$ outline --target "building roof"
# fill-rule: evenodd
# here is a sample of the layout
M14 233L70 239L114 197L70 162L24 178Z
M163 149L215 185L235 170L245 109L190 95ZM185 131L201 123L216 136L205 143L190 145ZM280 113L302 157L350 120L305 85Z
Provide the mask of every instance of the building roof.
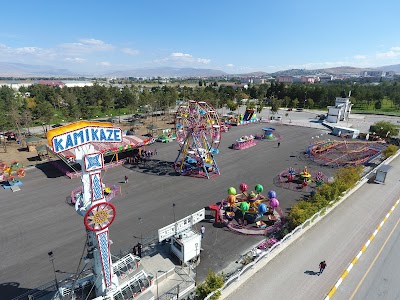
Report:
M56 87L57 86L62 87L66 85L61 81L57 80L40 80L38 83L38 84L50 86Z

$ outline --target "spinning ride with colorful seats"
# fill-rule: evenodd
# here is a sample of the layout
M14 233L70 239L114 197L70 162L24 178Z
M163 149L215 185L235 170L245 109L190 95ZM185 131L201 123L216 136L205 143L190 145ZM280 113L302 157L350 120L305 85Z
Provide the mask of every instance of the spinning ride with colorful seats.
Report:
M175 169L179 174L189 176L205 178L211 178L221 174L214 157L218 152L218 148L221 138L221 127L218 113L211 105L204 101L190 100L178 108L175 119L176 133L176 140L180 146L179 153L175 161Z
M313 177L307 166L303 166L305 167L300 171L296 171L293 167L289 167L289 168L281 172L276 178L275 183L281 187L292 190L301 192L305 192L309 191L321 186L329 180L321 171L317 171Z
M272 190L268 192L267 196L262 196L263 186L260 184L256 184L254 191L247 193L248 187L246 183L241 183L240 188L241 193L237 194L236 190L233 186L228 189L228 197L221 202L221 209L219 210L220 218L230 230L244 234L253 235L266 235L273 232L282 225L283 212L279 206L279 202L276 198L276 192ZM267 223L272 223L273 225L267 227Z
M4 188L10 188L13 186L20 186L22 185L22 181L21 181L16 178L20 178L25 177L26 173L26 172L21 163L17 161L13 161L9 167L7 163L3 162L0 163L0 182L6 182L6 184L2 184Z

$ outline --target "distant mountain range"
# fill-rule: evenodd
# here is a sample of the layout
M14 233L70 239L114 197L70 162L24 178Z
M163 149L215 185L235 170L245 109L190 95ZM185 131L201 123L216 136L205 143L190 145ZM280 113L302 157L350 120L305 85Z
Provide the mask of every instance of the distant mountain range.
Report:
M18 63L14 63L0 62L0 76L4 77L13 76L17 77L32 76L55 76L53 77L62 76L75 76L75 74L67 69L62 69L56 68L52 66L42 65L34 65Z
M123 77L210 77L233 76L255 76L259 77L264 76L281 76L283 75L294 76L327 74L330 75L359 74L364 71L378 70L387 71L393 71L400 74L400 64L387 66L383 66L378 68L358 68L347 66L332 68L308 70L306 69L298 69L286 70L272 73L260 72L256 72L244 74L229 74L220 70L210 69L186 68L165 67L161 68L146 68L127 70L117 70L101 74L85 74L68 70L45 65L35 65L15 63L0 62L0 77L43 77L47 76L52 77L75 77L79 76L86 77L100 77L98 76L122 78Z
M210 69L183 68L166 67L161 68L153 68L145 69L147 68L129 70L121 71L117 71L105 74L108 77L207 77L217 77L226 75L228 74L220 70Z

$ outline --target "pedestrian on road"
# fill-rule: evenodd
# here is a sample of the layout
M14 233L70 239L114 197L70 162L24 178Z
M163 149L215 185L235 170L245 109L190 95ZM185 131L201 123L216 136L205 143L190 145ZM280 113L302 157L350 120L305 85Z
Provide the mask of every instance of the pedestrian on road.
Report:
M323 272L327 265L325 261L324 259L324 261L320 262L319 266L320 270L319 271L318 276L323 273Z
M205 228L203 225L200 230L202 238L204 238Z
M278 141L278 149L280 146L280 141Z
M129 176L125 175L124 180L125 183L128 183L128 177Z
M157 155L157 149L154 149L154 154Z

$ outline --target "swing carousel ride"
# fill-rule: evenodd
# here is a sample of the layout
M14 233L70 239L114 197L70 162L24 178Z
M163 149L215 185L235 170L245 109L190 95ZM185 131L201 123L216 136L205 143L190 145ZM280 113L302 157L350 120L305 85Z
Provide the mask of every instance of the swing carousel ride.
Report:
M221 174L215 160L214 156L219 152L218 148L221 138L221 127L218 113L211 105L204 101L190 100L178 108L175 119L176 133L176 140L180 146L179 153L175 161L175 171L181 175L210 179Z

